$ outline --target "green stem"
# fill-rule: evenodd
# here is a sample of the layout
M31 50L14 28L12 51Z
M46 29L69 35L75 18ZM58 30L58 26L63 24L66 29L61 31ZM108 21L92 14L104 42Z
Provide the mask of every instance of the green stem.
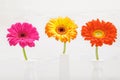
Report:
M23 53L25 61L26 60L28 60L26 53L25 48L23 48Z
M98 46L96 46L96 60L99 60L98 50Z
M66 43L64 43L63 55L64 53L65 55L66 49Z

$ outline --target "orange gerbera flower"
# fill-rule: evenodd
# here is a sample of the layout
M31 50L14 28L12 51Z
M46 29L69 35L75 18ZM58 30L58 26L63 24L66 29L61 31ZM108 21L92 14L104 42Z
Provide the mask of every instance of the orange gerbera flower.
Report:
M60 40L62 42L68 42L66 41L70 42L70 40L76 38L77 32L76 30L77 26L69 17L61 18L63 17L60 17L51 19L50 20L46 25L45 32L48 36L49 37L55 37L56 40Z
M114 43L117 35L117 30L115 26L110 22L104 22L103 20L101 21L100 22L98 18L97 20L93 20L87 23L85 24L87 25L82 26L81 34L84 38L86 40L90 40L91 45L94 46L94 45L97 46L102 46L104 44L112 45L113 41Z
M64 17L57 17L59 18L54 18L50 19L48 23L47 23L45 28L45 32L48 36L49 37L55 37L56 40L59 40L64 43L64 49L66 45L66 42L70 42L71 38L72 40L76 38L77 32L76 30L77 26L74 22L75 21L73 21L68 17L62 18ZM65 53L65 51L62 52Z
M114 43L117 35L117 30L115 26L110 22L106 22L102 20L101 22L98 18L97 20L93 20L87 23L85 24L87 25L82 26L81 34L84 38L86 40L90 40L91 46L94 46L95 44L96 48L96 59L99 60L98 53L98 46L102 46L104 44L112 45L113 41Z

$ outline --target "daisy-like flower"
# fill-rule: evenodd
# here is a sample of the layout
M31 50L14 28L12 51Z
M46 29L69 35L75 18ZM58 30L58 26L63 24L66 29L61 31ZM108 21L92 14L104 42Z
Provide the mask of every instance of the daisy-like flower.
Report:
M96 59L98 60L99 59L98 54L98 46L102 46L103 44L112 45L113 42L115 42L115 40L117 37L116 38L117 34L117 30L115 26L110 22L106 22L102 20L101 22L98 18L97 20L93 20L87 23L85 24L87 25L82 26L81 34L84 38L86 40L90 40L91 46L96 46Z
M21 23L17 22L19 23L12 24L11 28L8 29L9 34L8 32L7 36L10 46L14 46L18 44L23 48L23 51L25 60L27 60L26 52L25 51L25 47L27 46L32 47L36 46L35 45L34 41L37 40L39 40L39 35L35 27L32 26L34 25L27 23Z
M70 42L72 40L76 38L77 32L76 30L77 26L74 22L75 21L73 21L68 17L63 17L65 18L61 17L57 17L59 18L54 18L50 19L48 23L47 23L45 28L45 32L48 36L49 37L53 37L57 40L59 40L64 43L64 47L63 54L65 53L66 49L66 42Z

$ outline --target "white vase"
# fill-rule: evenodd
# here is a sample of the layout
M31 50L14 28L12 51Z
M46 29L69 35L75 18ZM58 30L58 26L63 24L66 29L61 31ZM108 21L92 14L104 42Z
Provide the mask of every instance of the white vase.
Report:
M70 79L69 76L70 78L69 69L69 55L61 55L59 61L59 80L69 80Z
M103 69L103 61L92 61L92 80L104 80Z
M24 79L27 80L39 80L38 77L38 70L37 72L38 66L37 68L38 64L38 61L36 60L29 60L24 62L25 67L24 74Z

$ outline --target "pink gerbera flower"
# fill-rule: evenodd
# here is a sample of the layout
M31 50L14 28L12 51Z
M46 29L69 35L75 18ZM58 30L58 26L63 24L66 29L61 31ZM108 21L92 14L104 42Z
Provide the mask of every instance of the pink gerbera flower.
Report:
M34 41L37 40L39 40L39 35L35 27L32 26L32 24L26 23L18 23L20 22L14 24L11 26L12 27L8 29L9 34L8 32L7 36L10 46L16 46L14 45L19 44L23 49L25 59L27 60L27 55L26 57L25 48L24 50L25 46L34 47L35 45Z

